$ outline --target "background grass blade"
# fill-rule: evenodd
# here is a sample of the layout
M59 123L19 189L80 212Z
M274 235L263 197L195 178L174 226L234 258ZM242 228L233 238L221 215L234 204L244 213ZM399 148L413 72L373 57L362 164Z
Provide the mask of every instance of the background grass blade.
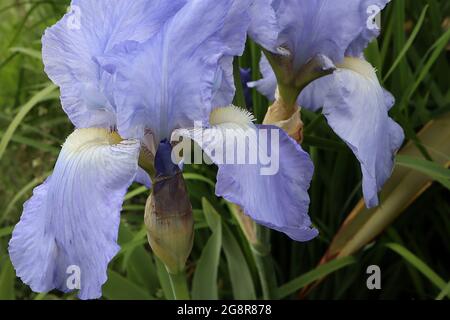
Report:
M428 175L428 176L444 185L446 188L450 189L450 171L446 168L450 163L446 163L444 167L432 161L425 160L423 159L406 156L399 155L396 159L396 163L401 166L407 167L418 171Z
M324 264L336 258L350 256L362 248L382 232L421 194L431 185L432 179L421 172L402 166L397 166L392 176L384 187L380 195L381 205L375 208L367 209L362 198L343 223L340 229L334 237L325 254L319 264ZM449 163L450 145L446 142L450 140L450 113L425 126L418 136L422 144L433 157L436 163L433 168ZM414 143L410 142L398 153L402 156L419 158L423 156ZM303 290L302 295L307 294L313 286L309 286Z
M383 79L383 82L385 82L393 72L405 56L408 51L411 47L418 34L422 27L429 6L427 4L423 9L421 13L418 21L405 45L387 73L386 74Z
M15 279L15 272L9 258L7 258L5 262L2 265L0 269L0 300L13 300L15 297L14 285Z
M345 258L340 258L319 266L295 279L294 279L278 288L277 293L278 300L286 297L296 292L306 286L334 272L347 266L355 263L356 259L352 257L343 257Z
M33 139L21 136L22 135L15 134L11 137L11 141L24 145L26 145L45 152L48 152L54 155L58 155L60 151L60 149ZM0 131L0 138L3 138L4 134L4 133Z
M207 242L197 263L196 269L194 274L192 286L192 299L218 299L217 274L218 276L219 261L222 244L222 231L221 218L207 200L203 199L202 201L205 218L212 232L211 236Z
M125 224L122 224L119 231L119 242L121 249L117 257L121 257L122 263L122 270L126 272L127 278L140 287L146 289L153 297L161 286L157 274L157 270L152 258L152 255L146 250L144 246L147 242L146 232L144 228L137 232L133 232L129 226Z
M413 266L435 285L438 289L442 290L446 290L447 284L443 279L421 260L418 257L402 246L396 243L390 243L386 245L386 246L401 256L409 263ZM450 294L448 296L450 299Z
M14 47L10 49L11 52L16 53L21 53L25 55L36 59L40 61L41 61L42 57L42 56L41 52L33 49L21 47Z
M226 224L223 224L223 247L229 270L231 283L232 283L233 295L235 299L244 300L249 300L256 299L255 287L248 264L238 242L229 228Z
M49 173L48 173L41 177L38 177L34 179L18 191L18 192L8 204L5 210L1 213L0 218L0 223L7 218L9 214L13 209L18 201L24 197L27 194L35 187L44 181L46 177L47 177L51 174Z
M6 227L0 228L0 238L3 237L5 237L11 235L13 231L14 227L15 226L8 226L10 227Z
M429 58L424 65L418 68L418 74L414 83L410 87L407 94L405 97L403 104L406 105L406 102L410 101L410 100L417 89L422 82L429 73L432 67L438 59L443 51L444 51L450 40L450 29L448 29L436 42L429 50L433 49Z
M152 298L148 293L138 286L129 280L113 270L108 270L108 280L103 287L103 296L108 299L115 300L151 300Z
M0 161L3 156L9 142L14 134L14 133L17 128L21 123L25 117L31 110L33 107L44 99L56 89L55 85L51 84L46 87L31 98L26 104L22 106L17 114L5 132L0 142Z
M436 300L442 300L444 297L449 295L450 293L450 282L448 282L446 286L439 294L436 298Z

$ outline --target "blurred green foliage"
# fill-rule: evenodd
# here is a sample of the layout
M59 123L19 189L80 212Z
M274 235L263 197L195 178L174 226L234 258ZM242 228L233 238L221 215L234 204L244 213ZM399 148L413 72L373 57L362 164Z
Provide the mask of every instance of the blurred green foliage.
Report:
M371 298L388 299L409 298L418 299L443 298L449 290L450 270L450 213L449 190L437 183L417 199L386 232L357 255L316 267L342 222L361 196L360 186L361 176L358 163L352 154L329 129L323 117L306 111L302 114L306 128L305 147L312 156L316 169L312 185L310 215L321 233L318 238L308 243L295 243L281 233L271 232L271 250L264 259L275 269L272 280L265 283L271 287L272 298L294 298L299 289L327 274L332 274L308 295L307 299L358 299ZM75 294L63 295L59 293L35 294L16 277L7 254L7 246L13 227L20 217L23 202L30 196L33 189L51 172L61 145L73 128L60 106L58 90L51 85L43 70L40 54L40 40L45 28L55 23L67 10L68 0L2 0L0 7L0 260L0 299L75 299ZM382 16L383 35L367 49L367 57L376 66L380 80L396 97L397 103L390 114L404 127L408 139L416 142L416 132L429 121L450 111L450 2L446 0L393 0ZM195 245L186 269L186 276L193 298L261 298L265 281L261 281L257 260L248 242L230 211L228 204L214 195L215 167L191 165L187 169L186 176L196 222ZM173 295L166 269L151 253L143 227L143 212L148 190L133 184L124 205L119 240L122 249L110 265L109 278L103 289L104 299L172 299ZM259 78L258 61L261 54L259 48L249 42L245 55L239 59L240 66L252 68L253 79ZM373 264L380 265L382 272L382 291L369 291L366 287L366 267ZM253 90L254 113L261 122L268 102Z

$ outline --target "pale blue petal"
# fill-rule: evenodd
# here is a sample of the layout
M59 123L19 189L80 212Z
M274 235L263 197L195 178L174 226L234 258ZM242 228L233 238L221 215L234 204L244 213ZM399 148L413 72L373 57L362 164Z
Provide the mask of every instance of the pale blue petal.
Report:
M43 48L43 60L46 72L52 81L60 87L62 104L65 111L76 126L81 128L90 127L109 127L116 124L115 108L102 87L103 72L96 62L94 57L109 51L117 44L127 40L132 40L142 42L148 39L158 31L167 18L173 14L179 5L177 1L123 0L110 1L106 0L72 0L72 11L64 16L57 24L46 30L42 40Z
M140 167L139 167L136 175L135 182L136 182L150 189L152 188L152 182L151 178L147 172L145 170Z
M334 84L332 79L335 75L329 75L318 79L309 84L301 93L297 101L301 107L311 111L316 111L323 107L326 95L330 91L330 87Z
M309 241L318 235L317 230L311 227L311 222L308 214L309 200L308 191L314 168L309 156L301 147L282 130L274 126L258 126L258 130L264 129L278 132L280 146L279 150L271 150L273 156L277 151L280 160L278 172L274 175L260 175L261 164L251 165L219 165L216 189L216 194L242 207L245 213L252 217L256 222L284 233L296 241Z
M232 64L234 56L241 56L245 50L246 36L247 36L246 32L249 27L250 21L249 11L250 1L244 0L234 0L226 18L220 34L228 49L224 53L223 57L220 59L219 68L216 77L211 105L214 107L222 107L227 106L232 103L236 91L234 81Z
M233 56L226 56L221 58L218 64L219 65L214 78L213 82L211 102L210 104L213 108L216 107L222 107L230 104L232 101L235 94L235 86L234 81L233 70L229 67L233 62Z
M175 16L166 23L157 35L144 44L134 48L134 55L122 55L122 62L118 62L116 52L97 59L111 71L111 65L116 65L114 99L119 109L119 119L118 128L121 135L125 137L135 136L136 122L141 133L145 128L152 129L156 142L169 137L173 129L183 127L192 127L194 121L206 121L212 108L218 103L230 103L234 94L234 85L232 85L232 56L243 52L246 32L249 25L246 7L250 5L247 1L227 0L222 1L208 0L192 0L180 9ZM221 94L217 94L217 90L222 90Z
M296 70L318 54L326 55L335 63L341 62L346 54L355 54L359 51L358 57L362 50L378 31L368 30L367 22L370 15L367 11L369 6L374 5L385 6L386 0L303 0L280 0L277 12L278 22L281 29L278 44L287 48L292 54Z
M392 172L394 164L394 155L403 143L404 136L402 128L389 117L388 110L392 107L394 99L388 92L383 89L376 78L375 72L369 77L348 69L339 69L334 74L321 79L305 90L299 99L303 107L312 109L323 106L323 112L331 128L346 142L360 162L363 175L363 191L367 206L372 207L378 205L378 198L377 194Z
M127 189L134 179L138 168L137 162L139 154L140 145L139 141L124 141L116 145L110 135L105 129L78 129L66 141L57 160L53 174L40 186L35 189L32 198L25 203L21 220L15 227L9 246L9 254L18 276L36 292L46 292L55 289L65 292L71 291L67 281L69 280L68 267L75 266L79 267L81 289L78 296L82 299L101 298L101 288L107 279L107 265L119 250L117 243L118 230L123 199Z
M272 7L273 0L255 0L250 8L250 14L251 22L248 33L251 38L256 42L266 49L275 53L277 52L277 43L279 31L278 23L275 11L273 5Z
M391 0L366 0L361 3L360 7L361 13L361 19L360 24L362 27L359 34L352 42L346 51L346 56L360 57L364 50L372 40L376 38L380 33L380 26L377 26L374 20L377 12L380 13Z
M333 0L277 0L271 5L275 8L279 26L281 30L278 41L278 46L282 46L289 50L294 61L295 72L311 59L319 55L329 59L336 64L342 62L345 56L361 57L363 51L367 46L379 33L379 28L374 28L372 18L374 8L379 8L375 12L381 11L389 1L385 0L346 0L345 2ZM250 86L254 87L271 101L273 101L276 88L276 80L275 75L266 58L262 57L260 64L263 76L261 80L250 83ZM318 94L311 95L311 93L325 85L322 80L314 82L307 91L302 93L299 101L302 106L306 105L313 110L319 109L323 102Z
M307 86L299 96L298 103L301 107L312 111L316 111L322 108L330 126L349 146L360 161L363 174L363 191L366 204L370 207L376 206L378 202L377 194L391 174L394 164L393 159L395 153L402 144L404 137L403 130L388 115L388 111L394 105L395 99L389 92L382 88L377 79L373 69L365 60L360 61L366 68L365 75L351 70L342 68L332 74L316 80ZM265 78L255 83L258 90L268 96L275 93L276 83L275 77L273 72L265 72ZM266 61L265 65L270 67Z
M262 161L260 156L256 162L250 162L248 155L245 161L239 162L237 158L231 163L226 161L227 153L216 152L221 145L229 145L222 150L235 150L234 155L240 156L235 140L226 139L226 129L232 128L228 122L222 126L215 126L202 132L194 130L177 130L175 134L190 138L197 142L210 158L218 165L219 169L217 177L216 194L242 207L245 213L258 223L284 233L296 241L306 241L310 240L318 235L318 231L311 227L311 221L308 215L309 199L308 191L314 169L313 164L308 154L291 138L280 128L273 126L256 126L244 130L240 127L236 128L236 137L244 139L252 134L259 138L253 147L258 154L270 155L272 163ZM267 140L261 140L260 135L264 131L268 133ZM277 142L279 147L271 148L271 141ZM246 155L250 152L247 144ZM277 166L276 162L277 156L279 161Z

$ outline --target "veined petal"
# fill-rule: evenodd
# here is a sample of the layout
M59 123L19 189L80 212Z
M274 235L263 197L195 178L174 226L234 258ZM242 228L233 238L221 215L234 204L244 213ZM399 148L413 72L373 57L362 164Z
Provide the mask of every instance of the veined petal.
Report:
M362 26L359 35L355 38L347 49L345 55L348 56L357 57L357 58L361 56L364 50L372 40L378 36L380 32L380 26L377 25L375 19L378 14L382 11L391 0L366 0L361 3L360 7L361 13L361 17L360 26Z
M214 82L213 93L213 97L211 103L212 107L221 107L230 105L235 95L235 88L232 64L234 56L241 56L245 49L245 45L247 37L246 33L249 27L250 20L249 11L249 6L251 5L251 1L233 0L232 6L228 13L221 31L220 30L220 35L228 48L220 59L219 62L219 68Z
M268 227L284 233L296 241L309 241L318 235L318 231L311 227L311 221L308 215L309 201L308 191L314 168L309 156L301 147L280 128L273 126L258 125L256 129L259 137L263 131L268 133L267 140L269 144L272 139L278 139L279 148L270 149L270 146L263 146L264 141L258 140L258 149L267 148L271 158L280 158L278 171L272 175L263 175L261 169L261 163L244 165L234 164L219 165L219 169L217 179L216 194L228 200L241 206L246 214L250 216L257 222Z
M337 71L330 75L312 83L301 95L299 101L303 107L311 109L323 108L323 112L333 130L346 142L360 162L363 175L363 192L367 207L372 207L378 205L378 192L391 174L394 166L394 155L403 143L404 138L403 129L389 117L388 110L394 105L394 99L391 94L384 90L379 83L373 67L366 60L354 58L346 58Z
M122 64L112 60L110 56L100 57L101 63L106 66L116 63L115 100L120 109L119 114L121 121L118 126L120 134L126 137L130 136L136 120L142 128L150 128L155 136L155 141L160 141L165 138L169 138L173 129L183 127L192 127L194 121L205 121L213 107L218 103L230 103L234 94L234 87L232 79L232 57L243 52L249 22L247 9L251 2L234 0L193 0L187 2L161 29L159 33L134 51L134 56L123 55Z
M280 0L276 12L281 30L278 41L278 45L286 47L292 54L296 70L306 63L315 56L320 54L328 57L335 63L341 62L346 54L359 56L372 38L377 35L379 30L372 27L372 13L369 9L376 6L383 9L388 0Z
M80 128L93 127L108 127L116 124L115 107L104 88L105 75L93 57L106 53L121 42L130 40L142 42L148 39L159 30L162 24L172 15L180 5L180 1L120 0L73 0L70 13L66 14L57 24L46 30L42 40L43 48L43 60L46 72L52 81L60 87L62 104L65 111L75 125Z
M318 235L317 230L311 227L311 222L308 213L309 202L308 189L312 178L313 166L308 154L302 150L300 146L281 129L274 126L254 126L251 122L252 117L246 112L233 107L216 109L211 116L211 128L203 130L195 130L179 129L174 132L173 139L177 140L181 136L194 140L219 167L217 178L216 194L228 200L241 206L246 214L250 216L257 222L270 228L283 232L293 239L299 241L307 241Z
M18 276L36 292L47 292L55 288L64 292L74 289L68 285L70 267L79 268L80 282L79 298L84 299L100 298L101 288L107 279L107 266L119 249L117 242L120 213L125 192L134 179L138 168L137 164L140 146L138 141L120 140L117 134L112 134L104 129L79 129L70 135L66 141L57 160L53 174L41 185L35 189L32 198L25 203L21 220L15 227L9 246L10 257Z

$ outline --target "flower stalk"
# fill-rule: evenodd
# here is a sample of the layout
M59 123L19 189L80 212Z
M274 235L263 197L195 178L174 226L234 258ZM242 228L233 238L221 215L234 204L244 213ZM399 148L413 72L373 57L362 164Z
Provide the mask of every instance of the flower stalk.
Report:
M250 247L257 270L264 300L269 300L275 298L275 291L277 284L273 262L270 255L271 248L270 243L270 230L255 223L253 219L246 215L239 206L229 203L230 210L238 223Z
M186 279L185 274L184 272L180 272L176 274L174 274L169 271L168 273L173 293L173 296L175 300L189 300L190 298L189 292Z

